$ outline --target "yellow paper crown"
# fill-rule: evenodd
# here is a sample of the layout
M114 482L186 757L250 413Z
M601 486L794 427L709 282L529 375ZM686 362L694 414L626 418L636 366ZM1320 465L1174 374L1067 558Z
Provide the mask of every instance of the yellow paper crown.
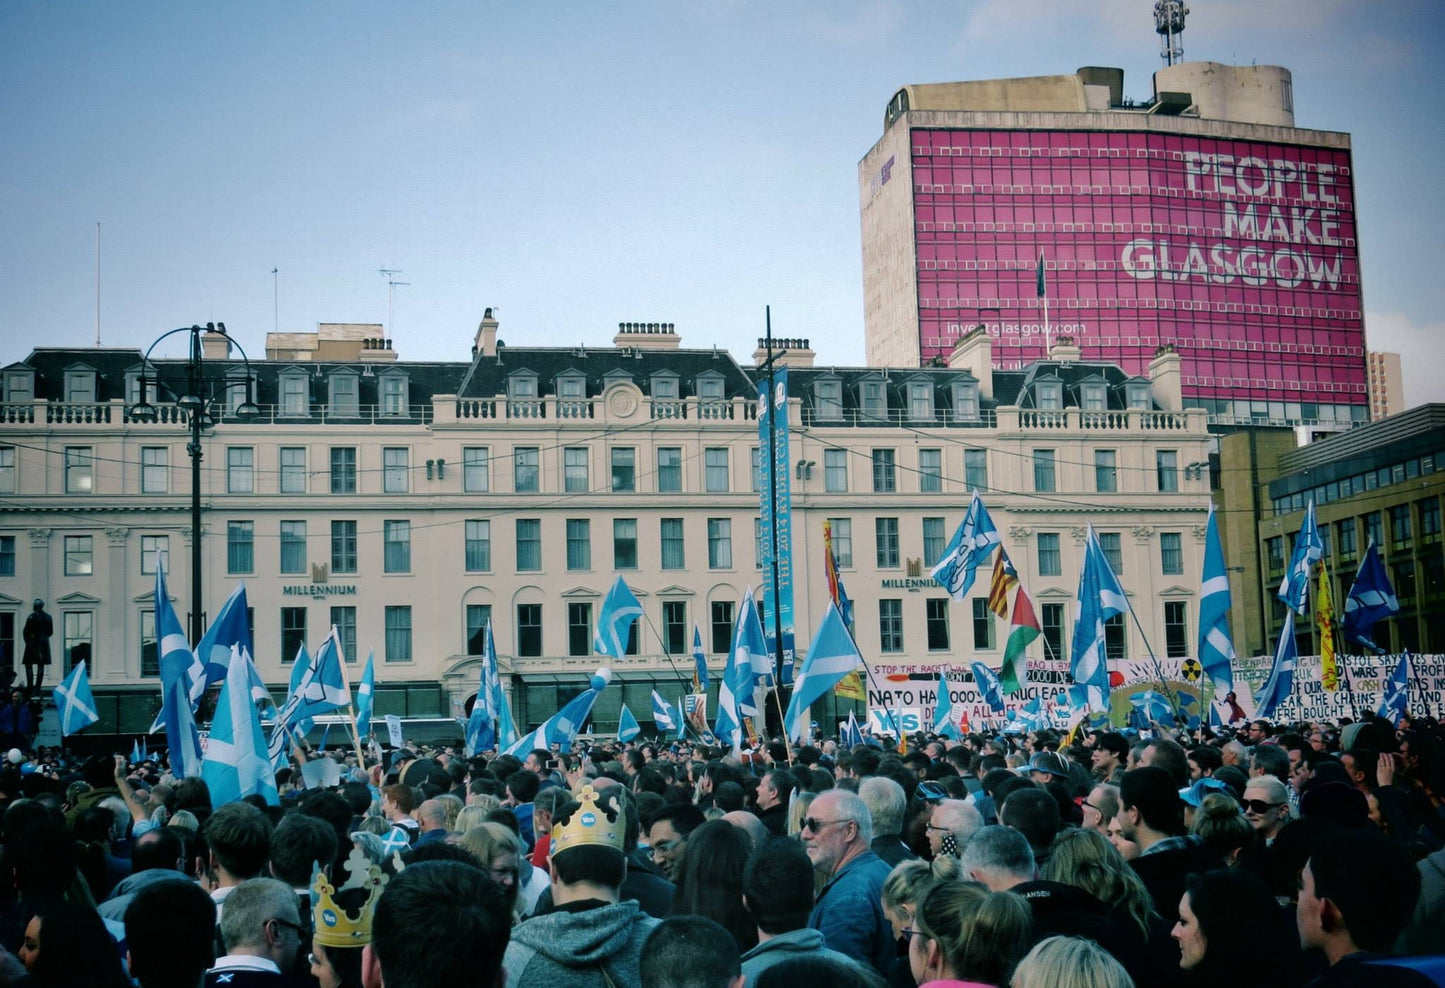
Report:
M357 912L348 912L334 901L333 896L337 891L318 868L314 875L311 890L314 938L325 947L359 947L371 942L375 906L388 877L358 847L354 847L344 866L352 875L341 887L342 892L354 889L365 889L365 898Z
M625 832L625 808L616 797L608 798L606 806L602 805L596 792L590 784L585 786L575 795L580 805L565 823L555 823L552 829L550 853L554 855L567 848L586 845L610 847L623 852Z

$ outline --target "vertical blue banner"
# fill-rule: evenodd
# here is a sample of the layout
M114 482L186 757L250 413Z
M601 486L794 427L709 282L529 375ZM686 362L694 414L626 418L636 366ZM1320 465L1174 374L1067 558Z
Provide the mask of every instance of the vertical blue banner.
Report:
M762 543L763 592L760 598L763 609L763 628L771 656L776 657L777 623L774 618L775 609L781 616L783 647L782 685L792 683L795 648L793 598L791 520L787 391L787 369L782 367L773 373L774 390L769 401L767 377L760 381L758 415L760 449L759 460L762 470L760 489L760 535ZM776 536L778 585L775 599L773 581L774 534Z

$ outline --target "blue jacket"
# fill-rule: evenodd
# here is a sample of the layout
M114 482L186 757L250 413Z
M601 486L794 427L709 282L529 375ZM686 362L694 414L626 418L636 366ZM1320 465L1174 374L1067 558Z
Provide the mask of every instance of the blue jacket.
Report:
M883 914L881 897L882 887L890 871L888 864L870 850L855 858L833 876L820 892L807 926L823 933L828 948L840 952L881 973L886 972L896 953L896 945L891 926Z

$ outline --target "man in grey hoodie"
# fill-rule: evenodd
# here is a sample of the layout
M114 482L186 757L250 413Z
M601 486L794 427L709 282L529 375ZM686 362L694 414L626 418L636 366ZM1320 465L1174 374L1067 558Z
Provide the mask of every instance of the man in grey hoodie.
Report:
M613 794L598 794L589 786L555 811L550 853L553 911L528 919L515 928L504 959L507 988L620 988L640 984L639 962L643 944L658 921L644 913L635 900L620 901L620 888L627 872L624 851L626 825L624 804Z
M123 922L127 908L137 893L146 887L168 881L190 881L185 871L184 844L175 831L166 827L146 832L135 840L131 855L132 873L116 885L108 899L98 905L97 910L103 918Z
M743 902L757 925L759 944L741 957L745 988L751 988L762 971L785 960L801 956L826 956L849 966L862 967L851 957L827 948L823 932L807 927L814 894L814 867L806 852L795 838L773 837L759 845L750 857L744 873Z

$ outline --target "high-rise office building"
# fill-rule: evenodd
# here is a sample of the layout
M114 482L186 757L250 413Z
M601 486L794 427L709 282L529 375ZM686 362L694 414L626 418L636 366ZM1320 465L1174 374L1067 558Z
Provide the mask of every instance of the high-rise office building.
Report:
M1071 336L1086 356L1142 373L1160 346L1174 345L1182 357L1184 402L1207 410L1214 424L1359 423L1369 411L1350 135L1295 127L1291 75L1284 67L1181 62L1155 72L1153 97L1139 104L1124 98L1122 69L1086 67L1071 75L905 86L887 104L882 136L859 164L867 360L875 366L925 365L946 357L960 337L981 324L989 330L1001 369L1043 358L1050 337Z
M1397 352L1371 351L1367 353L1368 363L1368 387L1371 421L1376 421L1404 411L1406 407L1404 397L1401 357Z

